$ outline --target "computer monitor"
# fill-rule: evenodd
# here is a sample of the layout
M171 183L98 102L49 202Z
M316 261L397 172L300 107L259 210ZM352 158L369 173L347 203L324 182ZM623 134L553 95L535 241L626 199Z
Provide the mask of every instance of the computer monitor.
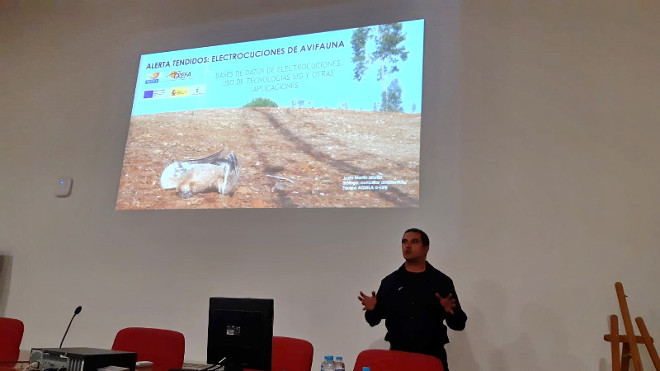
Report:
M216 364L226 357L222 363L227 371L245 368L267 371L271 370L274 299L237 298L211 297L210 302L207 353L207 363Z

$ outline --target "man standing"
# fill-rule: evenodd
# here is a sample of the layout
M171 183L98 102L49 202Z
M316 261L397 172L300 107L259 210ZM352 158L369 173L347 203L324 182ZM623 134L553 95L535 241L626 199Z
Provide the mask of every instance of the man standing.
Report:
M361 292L357 298L364 306L366 320L373 328L384 319L387 330L385 340L390 342L390 349L427 354L440 358L446 371L448 371L447 357L444 345L448 343L447 326L453 330L460 331L464 329L467 317L461 308L452 280L427 262L426 258L430 244L427 234L419 229L413 228L406 230L402 238L402 251L405 262L400 268L383 279L377 294L372 291L371 297Z

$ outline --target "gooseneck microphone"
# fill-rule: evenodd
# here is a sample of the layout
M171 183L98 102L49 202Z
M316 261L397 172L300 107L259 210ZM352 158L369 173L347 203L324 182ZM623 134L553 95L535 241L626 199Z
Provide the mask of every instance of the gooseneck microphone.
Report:
M62 348L62 345L67 334L74 318L77 315L81 312L82 308L82 306L78 306L75 310L73 315L68 325L63 337L59 346L59 348Z

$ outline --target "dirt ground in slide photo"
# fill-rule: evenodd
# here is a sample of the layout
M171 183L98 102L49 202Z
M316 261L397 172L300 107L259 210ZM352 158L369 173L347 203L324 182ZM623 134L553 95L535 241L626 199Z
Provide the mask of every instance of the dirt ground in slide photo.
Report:
M228 108L132 116L130 126L116 207L121 210L134 209L240 208L397 207L415 207L419 205L419 172L420 114L301 108ZM160 177L164 168L173 161L184 161L206 157L224 149L234 152L238 158L240 177L232 192L225 195L215 192L199 193L187 198L180 197L175 189L163 190L160 186Z

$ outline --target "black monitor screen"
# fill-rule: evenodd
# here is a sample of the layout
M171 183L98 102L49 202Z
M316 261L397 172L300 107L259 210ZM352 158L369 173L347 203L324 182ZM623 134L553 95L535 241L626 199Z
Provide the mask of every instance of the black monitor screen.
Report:
M271 367L273 327L273 313L274 303L273 299L235 298L226 298L216 297L210 299L207 356L207 363L215 364L226 358L223 363L227 369L238 369L245 368L270 371Z

